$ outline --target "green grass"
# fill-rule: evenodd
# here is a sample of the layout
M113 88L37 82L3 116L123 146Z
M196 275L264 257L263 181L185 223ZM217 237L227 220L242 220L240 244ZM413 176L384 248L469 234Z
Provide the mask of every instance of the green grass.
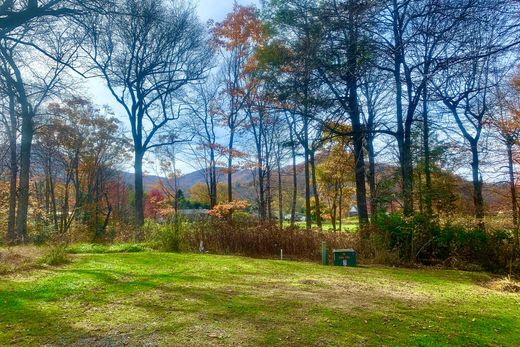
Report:
M119 244L112 244L108 245L96 244L74 244L67 247L67 252L73 254L88 254L111 253L124 253L143 252L149 249L144 244L124 243Z
M342 226L341 230L345 231L350 232L355 232L358 230L358 226L359 226L357 217L348 217L350 218L343 219ZM322 225L323 230L332 230L333 226L331 221L324 221L323 220ZM299 221L294 223L296 224L296 225L302 228L306 228L306 222L304 221ZM284 221L284 226L288 226L290 225L290 221ZM337 222L336 226L339 230L339 222ZM316 227L316 223L314 221L313 223L313 227Z
M378 267L341 268L325 267L312 263L263 260L226 256L142 252L78 255L73 256L73 263L64 266L0 277L0 345L64 345L99 346L145 345L176 346L354 346L358 345L375 346L517 346L520 341L520 295L490 290L481 284L490 279L487 274L454 271L401 269Z

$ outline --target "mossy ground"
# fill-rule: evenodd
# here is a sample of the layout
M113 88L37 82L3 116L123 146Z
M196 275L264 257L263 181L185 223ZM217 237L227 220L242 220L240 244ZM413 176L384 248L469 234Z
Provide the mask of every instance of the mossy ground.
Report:
M307 346L410 346L520 346L520 295L492 290L484 285L490 278L488 274L440 270L386 268L382 267L334 268L311 263L253 259L228 256L142 252L137 253L73 255L73 263L61 267L40 269L0 277L0 345L52 345L107 346L139 345L156 346Z

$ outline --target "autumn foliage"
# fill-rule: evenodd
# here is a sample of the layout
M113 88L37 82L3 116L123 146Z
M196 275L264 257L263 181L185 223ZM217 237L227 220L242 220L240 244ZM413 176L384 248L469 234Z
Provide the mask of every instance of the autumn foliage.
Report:
M235 211L247 209L250 205L249 202L242 200L238 200L230 202L219 204L214 207L213 209L208 212L209 215L219 219L226 219L230 217Z

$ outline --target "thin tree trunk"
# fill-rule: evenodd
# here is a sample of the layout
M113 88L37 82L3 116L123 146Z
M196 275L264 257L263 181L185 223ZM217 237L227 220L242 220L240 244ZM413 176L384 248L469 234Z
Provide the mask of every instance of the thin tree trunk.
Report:
M257 167L258 175L258 187L259 209L259 215L261 220L265 220L266 218L265 190L265 173L263 168L262 147L260 142L259 144L260 138L257 141L257 161L258 169Z
M266 200L267 214L267 218L271 221L273 217L272 210L272 201L271 180L271 168L269 164L269 158L266 158Z
M298 194L297 177L296 152L296 144L294 140L292 139L292 135L291 133L291 137L292 147L291 149L292 153L292 171L293 189L292 193L291 210L291 227L294 227L295 223L296 214L297 192Z
M338 186L336 183L335 188L335 193L333 199L331 215L333 230L334 231L336 231L337 211L337 201L339 193L338 192Z
M309 157L309 151L306 145L304 150L305 154L304 164L305 178L305 208L306 222L306 226L307 230L312 228L311 215L310 192L310 180Z
M210 173L210 209L212 209L216 204L217 206L217 191L216 170L215 153L213 147L214 146L211 146L210 151L210 169L209 167Z
M16 210L17 188L18 162L17 151L17 143L16 139L17 129L17 118L15 113L14 96L9 94L9 108L10 119L9 130L10 162L9 168L10 170L9 203L7 236L8 242L12 243L16 243L17 235L15 227L16 227Z
M50 194L52 214L52 218L54 223L55 231L58 232L59 230L58 223L57 210L56 197L55 190L55 186L52 174L52 163L50 158L48 158L47 161L47 169L46 171Z
M311 229L312 228L310 194L310 178L309 155L308 130L309 132L308 125L308 118L305 114L303 121L304 121L303 136L303 142L302 144L304 148L304 165L305 187L305 209L306 229Z
M17 241L23 243L27 241L27 221L29 202L30 178L30 169L31 155L32 141L34 133L33 120L33 116L29 111L25 111L22 117L20 155L20 174L19 187L17 219L16 223Z
M404 213L406 216L410 216L414 213L413 192L413 165L411 149L411 132L408 125L405 126L405 131L403 147L403 174L404 172L403 181L404 205Z
M233 200L233 187L232 183L233 167L233 155L234 137L235 131L234 133L234 128L231 128L228 149L229 153L228 154L228 163L227 182L228 202L232 202Z
M282 177L281 162L280 157L278 154L277 161L277 166L278 186L278 213L279 223L280 229L283 229L284 214L283 211L283 205L282 184Z
M376 185L375 152L373 142L373 136L368 134L367 139L367 145L368 149L367 151L369 163L368 178L369 183L370 207L370 214L372 223L374 223L378 212L377 204L376 189Z
M425 201L425 206L427 215L430 216L433 214L432 205L432 191L431 168L430 141L429 142L430 134L430 128L428 110L427 94L427 90L428 89L424 88L423 95L423 140L424 162L424 169L426 186L425 195L424 193Z
M343 187L340 188L340 189L338 209L339 211L339 230L342 231L342 227L343 209Z
M518 206L516 189L514 168L513 159L513 154L512 150L513 142L509 141L507 143L508 169L509 173L509 180L511 196L512 210L512 219L514 228L515 238L515 248L518 249L520 242L519 236L518 217Z
M312 185L314 197L315 205L316 222L319 229L322 229L321 212L319 192L318 187L316 174L315 151L314 149L310 151L310 162L312 178Z

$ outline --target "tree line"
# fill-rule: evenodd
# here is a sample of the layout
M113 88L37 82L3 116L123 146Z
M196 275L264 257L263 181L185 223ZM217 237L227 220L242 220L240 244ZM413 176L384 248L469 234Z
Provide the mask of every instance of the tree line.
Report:
M226 200L230 203L240 198L234 179L238 170L249 170L253 175L252 200L260 219L281 221L288 210L291 224L296 223L298 199L302 196L306 227L321 226L325 215L339 225L353 197L361 227L394 207L408 217L419 212L432 219L449 205L455 172L467 172L472 185L473 213L476 224L485 228L484 165L504 166L510 192L510 208L518 245L518 209L516 177L519 126L518 82L519 8L515 1L467 0L447 1L425 0L319 0L265 0L260 7L236 5L223 21L204 24L198 19L194 6L174 0L67 1L63 0L9 1L0 4L0 87L5 180L8 189L7 238L12 243L28 241L28 212L45 214L45 223L64 234L75 220L90 226L95 236L104 233L111 218L126 218L135 225L138 239L145 221L144 161L151 156L158 159L167 179L164 187L177 210L179 198L177 162L181 156L203 172L210 209L222 201L221 174L226 174ZM126 121L122 125L110 110L95 105L77 89L78 83L91 79L102 81ZM125 184L118 166L129 155L133 155L134 180L132 188ZM495 164L483 163L490 153L498 153ZM396 178L388 184L391 171Z

